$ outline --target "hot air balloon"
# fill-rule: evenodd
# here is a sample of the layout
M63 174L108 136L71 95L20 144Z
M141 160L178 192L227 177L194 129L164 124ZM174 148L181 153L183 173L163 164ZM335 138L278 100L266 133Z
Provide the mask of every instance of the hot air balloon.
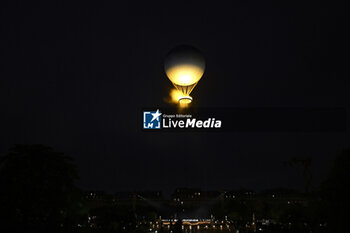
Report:
M203 75L205 68L205 60L203 56L199 50L191 46L187 45L182 45L176 47L170 51L166 57L164 64L164 68L167 76L176 88L182 95L178 98L179 103L191 103L193 98L189 95L192 91Z

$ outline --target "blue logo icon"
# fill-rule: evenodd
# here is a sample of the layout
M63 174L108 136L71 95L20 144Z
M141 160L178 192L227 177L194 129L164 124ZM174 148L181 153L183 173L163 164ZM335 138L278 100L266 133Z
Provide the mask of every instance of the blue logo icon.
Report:
M159 112L159 110L155 111L147 111L143 112L143 128L146 129L160 129L161 127L161 114L163 114Z

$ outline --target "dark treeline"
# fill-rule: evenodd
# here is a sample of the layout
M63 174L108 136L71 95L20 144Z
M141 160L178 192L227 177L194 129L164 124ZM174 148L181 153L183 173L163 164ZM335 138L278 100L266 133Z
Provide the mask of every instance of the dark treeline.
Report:
M0 157L0 232L116 232L149 232L152 223L157 223L160 215L171 218L173 213L178 213L177 218L185 217L180 214L183 208L198 216L206 216L215 215L216 219L230 219L235 227L241 232L251 231L244 226L254 218L259 219L272 219L280 224L278 230L273 227L265 229L269 232L280 232L280 228L285 232L326 232L339 233L348 232L347 215L349 208L350 189L348 189L350 181L350 150L345 150L338 154L328 177L321 185L310 190L306 187L305 192L300 193L282 189L266 190L258 194L246 190L232 191L221 193L211 193L212 197L205 196L204 191L199 199L190 195L184 190L176 192L172 195L171 200L166 200L157 192L151 192L150 196L136 192L128 194L124 197L100 192L82 191L76 185L78 174L76 166L70 157L55 151L49 147L41 145L16 145L4 156ZM181 232L181 223L174 224L173 232ZM293 164L301 161L292 160ZM308 160L304 164L309 165Z

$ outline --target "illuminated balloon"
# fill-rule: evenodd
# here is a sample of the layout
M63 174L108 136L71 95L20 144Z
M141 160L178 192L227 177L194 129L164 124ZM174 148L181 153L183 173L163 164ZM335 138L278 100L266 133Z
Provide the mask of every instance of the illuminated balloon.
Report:
M199 50L191 46L185 45L180 46L176 47L168 53L164 63L164 67L166 74L175 87L183 94L179 97L178 101L181 103L188 103L192 102L192 97L188 96L192 91L203 75L205 68L205 60L203 56Z

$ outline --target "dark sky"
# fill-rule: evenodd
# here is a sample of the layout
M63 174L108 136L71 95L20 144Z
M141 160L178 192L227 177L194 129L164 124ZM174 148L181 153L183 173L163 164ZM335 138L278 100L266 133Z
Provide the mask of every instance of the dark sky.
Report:
M343 2L329 2L326 6L318 2L288 5L279 1L256 1L259 3L223 3L213 4L166 1L161 5L148 3L104 3L95 0L93 4L69 5L40 3L36 5L31 1L24 4L9 1L1 3L0 136L0 153L4 154L13 144L26 143L38 143L48 145L73 157L79 168L81 187L88 189L99 189L111 192L126 190L162 190L168 193L180 186L208 189L227 189L244 187L258 190L282 186L301 189L304 185L300 170L284 166L283 162L293 157L313 157L312 168L315 186L326 177L336 153L350 145L350 133L160 133L146 133L141 130L141 108L168 106L164 101L172 87L163 70L163 58L175 45L190 44L201 50L205 57L207 65L205 74L192 94L196 107L344 107L349 109L350 93L348 83L348 25Z

